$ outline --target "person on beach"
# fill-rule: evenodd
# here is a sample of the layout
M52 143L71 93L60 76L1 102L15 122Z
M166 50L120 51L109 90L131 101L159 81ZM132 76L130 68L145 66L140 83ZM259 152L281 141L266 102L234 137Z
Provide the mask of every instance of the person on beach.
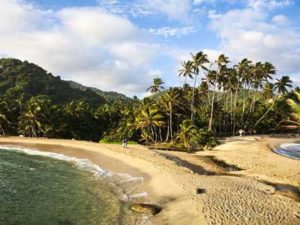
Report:
M245 132L243 129L239 129L238 134L239 132L240 137L242 137Z
M124 138L122 140L122 145L125 149L127 146L127 140L128 139Z

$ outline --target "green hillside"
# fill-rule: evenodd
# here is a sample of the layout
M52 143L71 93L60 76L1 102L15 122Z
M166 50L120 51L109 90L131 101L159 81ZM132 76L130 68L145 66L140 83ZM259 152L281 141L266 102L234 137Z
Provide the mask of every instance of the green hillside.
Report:
M96 88L90 87L88 87L73 81L67 81L70 85L73 88L85 91L87 90L95 92L95 93L104 98L107 102L111 104L117 101L121 101L127 103L131 101L131 99L123 94L117 93L119 92L109 91L103 91Z
M44 95L49 96L54 103L63 104L76 100L82 100L93 106L101 105L107 102L112 103L118 100L130 100L126 96L115 92L104 92L95 88L89 88L74 82L61 80L60 76L53 76L53 75L37 65L26 61L23 62L17 59L3 58L0 61L0 94L10 96L14 98L20 98L21 96L26 100L33 96Z
M35 64L10 58L2 58L0 61L0 134L5 135L20 135L38 137L72 138L79 139L98 141L105 131L119 121L121 106L119 105L131 100L124 95L114 92L103 92L99 90L86 87L74 82L61 80L60 76L54 76L39 66Z

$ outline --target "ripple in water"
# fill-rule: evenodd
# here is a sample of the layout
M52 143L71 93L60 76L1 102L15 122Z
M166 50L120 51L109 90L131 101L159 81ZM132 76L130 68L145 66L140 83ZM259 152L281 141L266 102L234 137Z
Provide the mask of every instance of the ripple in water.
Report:
M119 174L111 173L85 159L79 159L59 154L29 149L21 148L0 146L0 225L16 224L41 225L84 225L88 224L107 225L130 225L151 224L145 216L136 215L127 208L133 202L143 202L147 201L147 193L141 193L137 192L140 183L144 181L142 177L132 177L127 174Z
M287 144L282 144L276 149L274 151L279 154L293 159L297 159L300 160L300 144L290 143L285 143Z

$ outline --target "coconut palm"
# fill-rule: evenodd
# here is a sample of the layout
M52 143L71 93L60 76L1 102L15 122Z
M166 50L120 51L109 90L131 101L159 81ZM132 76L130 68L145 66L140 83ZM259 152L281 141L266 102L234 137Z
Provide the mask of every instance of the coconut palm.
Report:
M266 83L262 91L262 94L264 98L268 100L272 98L274 95L273 90L274 92L274 84L272 83Z
M276 75L276 70L274 65L269 62L265 62L263 65L263 67L264 75L263 75L265 82L268 82L274 78L272 77L275 73Z
M171 134L170 135L171 140L173 143L173 119L174 107L176 106L180 106L180 93L178 89L176 88L170 88L162 97L161 95L161 100L165 107L165 108L168 112L169 118L169 122L168 134ZM166 140L167 138L168 140L168 135L167 136Z
M198 132L196 126L193 125L191 121L191 120L187 119L189 120L185 120L179 125L180 129L176 136L176 139L180 141L187 149L191 150L192 146L191 141L192 140L194 136L196 136Z
M197 77L202 69L202 70L207 71L207 69L204 65L209 62L207 54L205 54L201 51L193 55L192 53L192 62L193 66L194 80L193 95L191 105L191 121L194 122L195 101L195 90L197 81Z
M184 88L185 86L187 77L191 78L192 80L194 71L193 64L193 62L189 60L187 61L183 61L181 64L181 69L178 70L179 74L179 77L182 76L184 77Z
M300 92L295 92L295 93L297 100L298 101L296 101L292 99L288 99L287 102L290 107L291 107L292 111L291 117L292 116L294 120L293 122L297 125L300 126L300 103L299 105L300 99Z
M290 78L289 76L284 76L280 79L275 79L277 80L274 85L275 85L275 90L277 90L279 94L284 94L288 93L288 88L292 88L292 83L293 83Z
M155 131L156 126L157 127L161 127L165 124L164 119L164 117L156 105L151 105L153 106L147 106L146 108L142 108L136 119L136 125L138 129L141 129L143 134L144 134L144 138L147 142L152 141L157 139L157 135Z
M215 101L215 95L217 90L216 87L219 89L221 88L222 81L224 80L224 77L227 72L227 70L226 65L230 62L228 58L223 54L221 54L215 62L217 66L217 71L209 74L208 77L210 76L210 78L209 79L214 88L211 105L211 109L209 123L208 130L210 131L212 130L213 122L214 109Z
M164 89L164 87L162 86L164 83L161 78L158 77L153 79L153 83L147 90L147 91L151 91L151 93L157 93L162 89Z

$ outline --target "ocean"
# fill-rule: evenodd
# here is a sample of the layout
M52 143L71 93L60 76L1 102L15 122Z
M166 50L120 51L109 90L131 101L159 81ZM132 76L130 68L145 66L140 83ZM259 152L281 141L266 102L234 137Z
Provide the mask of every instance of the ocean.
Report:
M277 153L287 157L300 160L300 144L292 143L287 143L285 144L281 144L277 149L273 150Z
M130 177L128 174L116 174L110 173L86 160L67 157L61 154L47 153L29 149L24 149L0 147L0 225L132 225L147 224L147 217L141 215L137 215L129 210L129 203L136 200L142 201L147 197L147 193L134 193L135 188L143 179Z

